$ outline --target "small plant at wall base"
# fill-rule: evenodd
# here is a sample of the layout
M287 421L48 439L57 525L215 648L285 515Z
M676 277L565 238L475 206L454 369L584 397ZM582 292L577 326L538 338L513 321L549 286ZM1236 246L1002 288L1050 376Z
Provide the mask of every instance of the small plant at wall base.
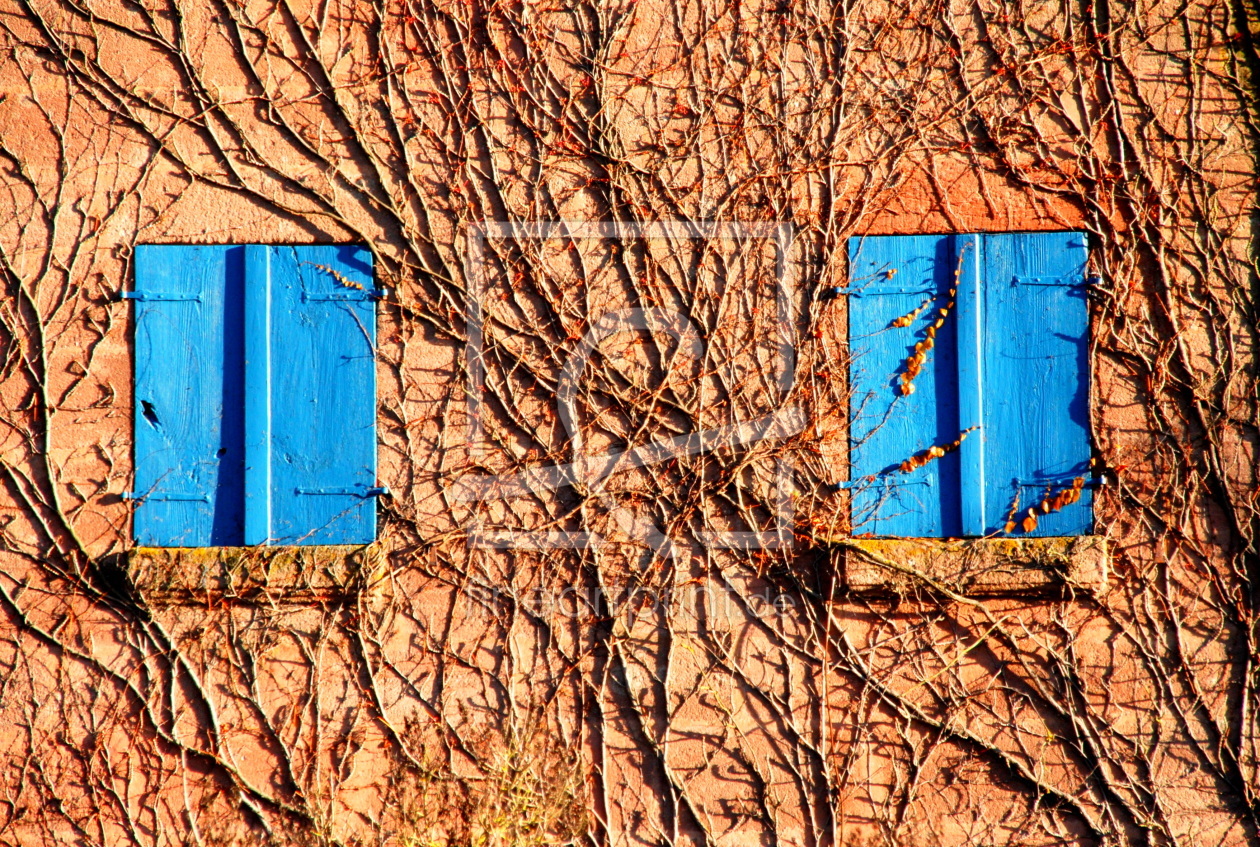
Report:
M0 839L6 842L183 843L689 843L1209 844L1260 844L1259 715L1258 381L1256 4L1043 4L627 2L615 3L93 3L0 1L0 584ZM1077 229L1090 235L1092 438L1102 457L1127 471L1097 502L1098 529L1116 550L1112 589L1038 601L980 600L915 586L896 599L855 596L807 551L828 534L863 534L843 489L849 397L845 295L847 238L896 232L1006 232ZM371 591L158 602L109 561L130 546L132 466L131 303L121 302L141 243L369 244L381 289L375 352L385 562ZM491 238L478 266L468 265L469 234L495 221L705 226L712 221L791 228L787 249L715 238ZM566 364L609 314L683 316L592 340L576 392L559 396ZM465 482L563 476L495 498L460 498ZM648 463L644 452L716 429L727 441ZM780 537L792 543L752 551L708 544L710 538ZM488 549L501 530L557 542L528 549ZM466 398L480 391L482 439L470 445ZM944 450L963 426L899 452ZM912 382L918 397L937 374L926 354ZM1056 503L1036 490L1008 520ZM778 310L779 280L791 291L786 332ZM792 351L791 384L777 382L785 347ZM462 354L476 341L478 385Z

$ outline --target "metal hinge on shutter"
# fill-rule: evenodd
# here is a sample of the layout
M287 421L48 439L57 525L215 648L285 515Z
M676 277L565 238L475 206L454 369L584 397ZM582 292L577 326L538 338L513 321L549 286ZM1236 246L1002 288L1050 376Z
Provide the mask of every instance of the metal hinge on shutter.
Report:
M922 294L940 294L937 288L924 286L899 287L898 288L878 287L861 288L849 290L840 289L838 293L853 297L888 296Z
M140 502L149 500L156 501L177 501L210 503L210 495L189 493L154 493L138 494L132 490L121 493L122 500Z
M849 490L874 487L889 488L897 488L911 486L919 486L936 487L936 478L934 474L928 472L913 479L897 479L888 475L877 476L873 478L865 477L853 480L832 483L831 487L835 490Z
M120 302L126 300L176 302L180 301L195 302L202 302L201 295L172 294L143 291L122 291L117 294L116 302Z
M302 302L352 302L375 301L386 299L393 295L393 289L387 288L379 289L366 289L360 292L337 293L325 295L310 294L304 291L301 295Z
M1016 276L1012 278L1011 285L1018 285L1067 287L1082 286L1093 286L1101 283L1101 277L1097 276L1080 277L1073 275L1058 277L1024 277Z
M833 286L824 289L820 295L821 299L834 299L841 296L856 297L889 296L921 294L939 294L940 292L937 288L929 286L915 286L891 288L887 287L845 288L838 286Z
M391 493L387 487L376 487L355 486L351 487L294 488L294 493L300 495L354 496L365 498L380 496L387 496Z

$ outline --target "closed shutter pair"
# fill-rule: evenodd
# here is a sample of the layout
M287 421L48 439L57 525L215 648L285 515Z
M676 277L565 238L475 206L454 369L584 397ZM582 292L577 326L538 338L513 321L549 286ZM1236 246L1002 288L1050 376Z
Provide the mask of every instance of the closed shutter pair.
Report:
M907 537L976 537L998 535L1068 536L1088 533L1092 525L1092 494L1088 486L1090 448L1085 235L1076 231L966 235L864 237L851 239L848 296L851 401L850 418L853 533ZM1036 506L1047 499L1057 507L1047 511ZM1036 520L1027 522L1030 507Z
M376 536L375 311L371 253L356 246L191 246L146 245L136 248L135 290L123 296L135 301L135 539L145 546L218 546L266 544L365 544Z

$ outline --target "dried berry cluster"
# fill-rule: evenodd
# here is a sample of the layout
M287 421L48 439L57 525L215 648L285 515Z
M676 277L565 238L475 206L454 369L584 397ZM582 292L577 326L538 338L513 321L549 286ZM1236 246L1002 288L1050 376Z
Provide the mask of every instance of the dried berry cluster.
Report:
M936 318L925 330L925 338L914 345L913 351L906 360L899 387L900 394L904 396L912 394L915 389L913 382L921 372L928 353L934 346L937 333L943 325L954 307L958 283L962 270L962 259L965 251L960 251L955 267L953 286L948 290L946 306L937 309ZM917 317L931 302L930 298L917 309L894 320L890 326L901 328L910 326Z
M1032 532L1038 527L1038 516L1044 516L1060 510L1068 505L1078 502L1086 480L1082 477L1077 477L1068 485L1063 487L1056 493L1052 494L1053 486L1047 486L1042 501L1028 508L1022 520L1017 522L1015 518L1019 509L1019 496L1018 491L1013 500L1004 529L1005 533L1010 534L1020 530L1024 532Z
M918 307L910 312L896 318L890 322L890 328L904 328L909 327L928 306L932 303L932 299L928 298Z
M315 267L331 275L339 286L350 289L364 290L364 286L356 281L350 279L335 269L326 265L314 263L310 263Z
M953 442L943 445L934 445L903 461L900 465L901 472L910 473L926 465L931 461L938 459L949 453L957 450L968 435L980 427L974 426L961 432Z

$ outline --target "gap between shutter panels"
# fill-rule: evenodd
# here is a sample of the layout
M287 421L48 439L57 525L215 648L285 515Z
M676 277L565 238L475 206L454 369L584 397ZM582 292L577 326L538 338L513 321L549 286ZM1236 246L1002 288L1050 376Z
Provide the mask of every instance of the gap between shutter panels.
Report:
M1021 510L1042 499L1048 484L1052 494L1088 473L1088 411L1087 312L1084 296L1086 247L1083 234L1071 232L937 236L872 236L850 239L851 448L854 528L858 533L906 537L950 537L1001 534L1016 490L1021 492ZM1091 492L1077 489L1078 501L1066 495L1055 500L1060 509L1043 518L1032 536L1077 535L1091 530ZM897 367L923 338L948 300L955 300L909 395L898 390ZM905 475L899 469L906 458L933 445L957 447ZM935 300L921 320L924 298ZM982 429L957 442L969 426Z
M337 245L289 247L143 245L137 251L135 292L129 298L137 301L135 377L137 401L136 420L136 543L154 546L226 546L262 542L306 545L367 543L375 538L376 455L375 450L375 319L371 253L360 247ZM163 418L189 421L185 432L167 427ZM209 381L221 389L216 403L204 388Z

